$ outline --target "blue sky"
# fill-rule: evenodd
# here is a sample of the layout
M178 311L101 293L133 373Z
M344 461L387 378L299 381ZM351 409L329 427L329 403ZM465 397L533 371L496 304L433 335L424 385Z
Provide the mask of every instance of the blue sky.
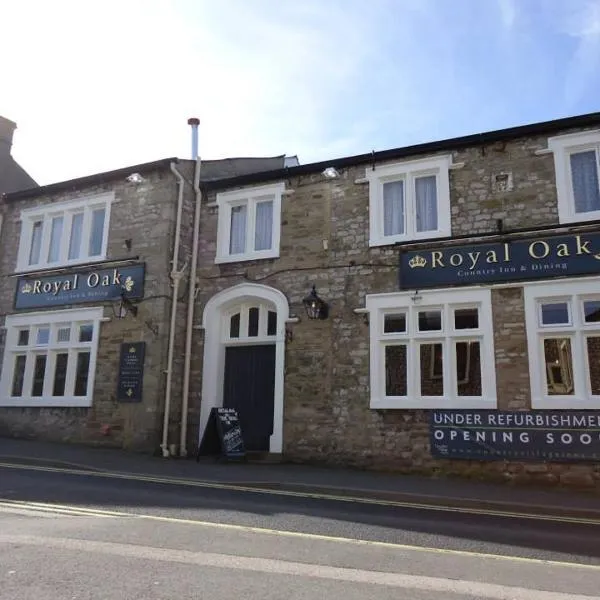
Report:
M209 0L106 0L96 3L55 0L0 0L2 83L0 89L0 114L19 123L13 154L41 185L170 156L190 157L188 116L201 118L200 151L203 158L250 155L298 154L302 164L600 110L600 0Z

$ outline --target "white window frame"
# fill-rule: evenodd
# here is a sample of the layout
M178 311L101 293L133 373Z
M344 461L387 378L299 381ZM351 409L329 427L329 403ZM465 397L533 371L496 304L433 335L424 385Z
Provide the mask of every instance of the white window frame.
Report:
M560 223L568 223L590 221L600 219L600 210L585 212L576 212L571 173L570 154L592 150L596 150L598 177L600 182L600 129L552 137L548 138L548 149L553 153L554 157L558 211Z
M111 206L116 199L113 192L70 201L43 205L21 211L21 232L17 262L16 271L21 272L37 271L47 268L56 268L80 264L98 262L106 259L109 233ZM101 208L105 208L105 216L101 251L99 255L89 256L89 243L91 227L91 219L93 211ZM75 259L68 259L71 225L73 215L84 212L81 240L82 251L79 257ZM48 263L48 255L50 244L52 218L64 216L64 222L58 261ZM40 261L30 266L29 262L34 222L43 221L40 255Z
M6 339L0 384L0 406L7 407L88 407L92 405L100 327L104 312L102 306L83 309L31 313L7 316L5 321ZM79 349L90 350L90 358L87 391L87 396L53 396L47 393L53 378L55 358L47 359L44 395L31 397L30 392L33 379L33 361L31 357L37 354L44 354L50 358L60 352L75 351ZM35 327L41 325L55 326L59 324L69 324L72 330L70 336L74 336L73 327L82 322L93 324L93 336L91 342L80 342L72 337L70 342L58 343L51 340L49 344L35 346L32 336ZM14 373L15 355L26 354L28 358L24 378L23 395L16 397L11 396ZM28 346L18 346L19 330L30 327L30 337ZM66 391L74 386L75 370L74 366L69 366L67 373Z
M366 295L366 308L369 314L370 332L370 409L496 409L497 403L493 327L490 289L471 288L458 290L452 289L419 291L420 299L416 302L414 292L406 292ZM456 356L451 349L453 341L479 340L480 353L482 396L458 396L456 388ZM446 342L443 363L444 391L444 396L419 396L420 376L419 343L434 343L438 341ZM395 342L407 342L407 396L386 396L385 347ZM442 309L442 331L418 332L416 327L418 311ZM475 307L479 308L478 329L454 329L452 310ZM403 311L407 313L407 333L383 333L384 314L396 314Z
M443 155L434 157L380 166L376 166L375 171L370 167L365 168L365 176L369 185L369 246L372 247L424 239L447 237L451 235L451 224L449 170L452 163L452 155ZM414 191L414 182L417 177L436 175L437 211L437 230L417 232L416 227L416 221ZM403 234L384 235L384 184L404 180L404 198L405 230Z
M525 312L528 344L531 402L533 409L600 409L600 395L592 395L588 374L589 368L585 342L586 334L593 333L600 337L600 324L585 323L582 306L584 300L600 300L600 279L596 278L592 280L554 281L527 284L524 289ZM558 337L571 339L571 356L574 393L562 395L547 395L546 368L543 344L544 338L556 338ZM570 324L541 325L541 303L570 302Z
M283 191L285 191L285 182L279 182L274 184L238 190L217 193L216 201L218 208L217 248L215 263L227 263L279 257L280 251L281 208ZM273 202L273 215L271 249L263 250L254 250L256 216L256 204L265 200L268 196ZM230 254L231 222L232 207L247 205L246 222L246 249L245 253Z

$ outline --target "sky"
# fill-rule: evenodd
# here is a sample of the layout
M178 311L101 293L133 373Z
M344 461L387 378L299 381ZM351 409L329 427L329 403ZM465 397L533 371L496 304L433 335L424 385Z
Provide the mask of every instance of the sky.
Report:
M191 158L189 117L200 117L200 156L205 159L244 156L297 155L302 164L564 117L600 111L600 0L103 0L99 2L56 0L0 0L0 114L18 123L12 155L42 185L173 156Z

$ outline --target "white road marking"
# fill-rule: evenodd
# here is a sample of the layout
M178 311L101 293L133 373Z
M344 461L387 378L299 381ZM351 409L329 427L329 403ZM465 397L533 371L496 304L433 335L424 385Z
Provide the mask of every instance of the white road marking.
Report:
M263 558L237 556L205 552L196 552L108 542L66 538L55 538L40 536L14 535L0 535L0 543L26 545L80 552L92 552L115 556L165 562L276 574L281 574L339 581L445 593L469 595L492 600L556 600L591 600L591 596L533 589L480 582L386 572L382 572Z

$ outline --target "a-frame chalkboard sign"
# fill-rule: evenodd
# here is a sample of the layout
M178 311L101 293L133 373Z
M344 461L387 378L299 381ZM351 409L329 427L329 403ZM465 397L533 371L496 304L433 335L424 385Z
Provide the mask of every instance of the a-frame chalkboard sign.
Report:
M200 444L198 448L196 459L199 460L200 456L204 455L220 455L226 458L233 458L237 459L245 457L246 453L239 418L236 409L230 408L218 408L216 407L211 409L209 419Z

